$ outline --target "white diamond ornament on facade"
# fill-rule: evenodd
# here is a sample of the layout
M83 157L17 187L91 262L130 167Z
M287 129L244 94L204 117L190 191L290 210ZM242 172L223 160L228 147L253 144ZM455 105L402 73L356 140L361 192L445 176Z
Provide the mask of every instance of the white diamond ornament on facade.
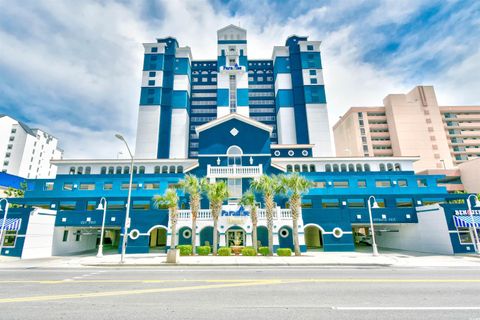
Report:
M230 130L230 133L233 135L231 136L236 136L239 132L236 128L234 128Z

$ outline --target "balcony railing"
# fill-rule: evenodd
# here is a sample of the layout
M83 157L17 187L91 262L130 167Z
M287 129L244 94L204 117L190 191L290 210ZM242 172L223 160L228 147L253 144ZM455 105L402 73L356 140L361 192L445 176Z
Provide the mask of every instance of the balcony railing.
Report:
M273 220L292 220L291 209L283 209L278 207L273 210ZM202 221L211 221L212 217L210 209L201 209L197 217L197 220ZM191 221L191 210L178 210L177 213L179 221ZM258 209L257 212L258 220L266 220L266 209Z
M212 178L254 178L262 175L264 171L261 164L257 166L235 166L237 165L229 166L215 166L207 165L207 177Z

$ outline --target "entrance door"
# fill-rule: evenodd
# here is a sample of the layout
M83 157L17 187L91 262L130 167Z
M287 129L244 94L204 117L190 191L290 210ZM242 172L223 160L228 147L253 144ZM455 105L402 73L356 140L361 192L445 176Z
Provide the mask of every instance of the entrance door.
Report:
M245 232L242 230L228 230L226 234L227 240L227 244L229 247L232 246L244 246L245 244Z

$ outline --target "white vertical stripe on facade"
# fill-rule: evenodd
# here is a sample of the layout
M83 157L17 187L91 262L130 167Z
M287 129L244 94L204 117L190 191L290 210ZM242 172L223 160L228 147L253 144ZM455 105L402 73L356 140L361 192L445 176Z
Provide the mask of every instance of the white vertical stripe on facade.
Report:
M278 73L275 80L275 90L276 94L280 89L292 89L292 83L291 74L289 73Z
M230 114L230 107L228 106L218 106L217 109L217 118L220 118L226 115Z
M143 71L142 82L142 87L147 87L149 86L148 83L149 80L155 80L155 85L150 87L162 87L163 81L163 71L157 70L156 71L152 70L150 71ZM150 77L149 74L150 72L154 72L156 73L155 77Z
M314 144L313 151L313 157L319 157L332 156L332 144L331 142L327 108L326 104L306 104L307 124L309 139L310 144Z
M183 159L188 158L188 146L189 124L189 116L186 109L172 109L172 120L171 124L170 145L170 150L169 159Z
M248 117L249 117L249 106L237 106L236 109L238 114Z
M235 72L236 78L237 89L248 89L248 73L243 71L237 71L239 72Z
M229 87L229 75L227 71L221 70L217 75L217 89L228 89Z
M156 159L157 155L159 132L159 128L161 108L158 104L154 106L140 106L139 111L137 131L135 157L141 159Z
M278 144L297 144L296 137L296 131L294 111L294 107L281 107L277 113L277 124Z
M176 91L187 91L190 95L190 83L189 76L187 75L175 75L174 78L173 90Z

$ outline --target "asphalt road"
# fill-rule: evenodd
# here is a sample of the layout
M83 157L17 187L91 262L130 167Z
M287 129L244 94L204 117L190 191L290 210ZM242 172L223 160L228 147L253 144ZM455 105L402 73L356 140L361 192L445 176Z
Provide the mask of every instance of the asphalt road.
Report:
M245 267L214 268L200 267L179 268L175 267L141 268L124 268L44 269L0 269L0 319L226 319L447 319L480 319L480 269L429 269L353 268L267 267L263 268Z

